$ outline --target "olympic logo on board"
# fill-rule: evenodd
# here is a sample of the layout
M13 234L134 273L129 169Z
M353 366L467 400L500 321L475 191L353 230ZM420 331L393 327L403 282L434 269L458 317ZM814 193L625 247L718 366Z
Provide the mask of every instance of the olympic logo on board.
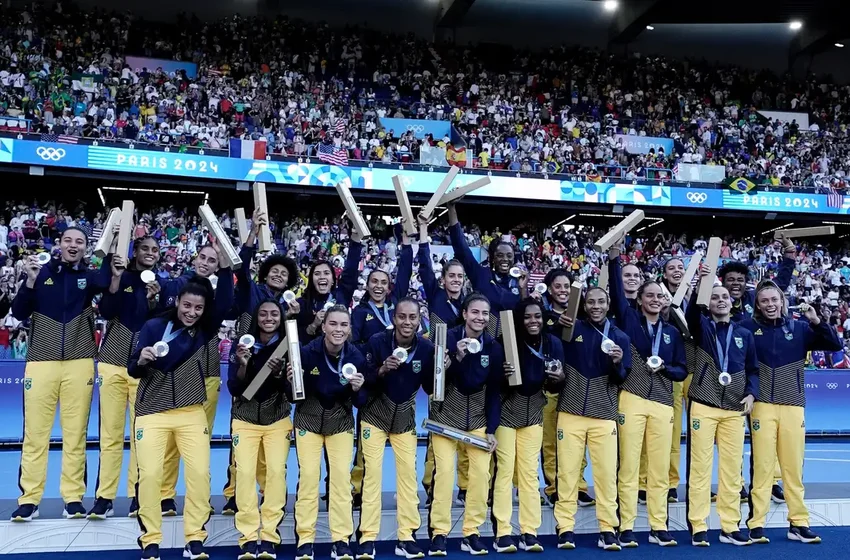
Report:
M60 148L58 149L51 147L38 147L36 150L36 154L44 160L47 161L58 161L65 157L66 151Z
M689 201L694 204L701 204L707 201L708 195L703 192L689 192L685 195Z
M838 388L838 384L836 383L827 383L826 385L828 389L833 390L837 389Z
M421 133L425 130L423 125L407 125L406 130L410 132L411 131L417 133Z

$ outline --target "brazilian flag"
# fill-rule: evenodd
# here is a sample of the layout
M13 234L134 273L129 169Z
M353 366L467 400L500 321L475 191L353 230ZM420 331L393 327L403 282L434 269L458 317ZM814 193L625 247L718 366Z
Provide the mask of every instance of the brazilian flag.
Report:
M723 184L733 191L744 194L749 192L755 188L756 184L745 178L741 177L729 177L724 180Z

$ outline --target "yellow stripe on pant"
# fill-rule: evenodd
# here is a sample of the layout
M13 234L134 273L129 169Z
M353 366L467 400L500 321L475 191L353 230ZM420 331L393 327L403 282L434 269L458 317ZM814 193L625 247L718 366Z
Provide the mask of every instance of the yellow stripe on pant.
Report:
M162 485L162 500L176 498L176 488L179 472L179 455L173 439L168 444L164 461ZM207 423L209 436L208 439L212 437L213 429L220 390L221 381L221 377L207 377L205 380L206 394L206 401L202 404Z
M618 485L620 516L620 530L633 530L637 512L637 495L641 449L645 444L647 448L647 509L651 530L667 530L667 501L670 442L672 438L673 407L665 405L639 397L627 391L621 391L619 397L619 462Z
M788 512L788 521L795 526L809 526L809 514L804 502L804 489L802 477L805 442L805 416L803 407L780 405L756 402L751 416L752 468L751 510L748 522L749 528L764 528L769 509L775 465L777 458L780 466Z
M430 522L431 534L447 536L451 529L452 490L455 478L455 456L459 448L464 447L469 460L468 483L462 533L464 537L479 533L480 527L486 519L487 501L489 490L489 481L490 453L475 447L459 443L455 440L432 434L431 439L435 462L433 497L430 509ZM484 428L470 432L480 437L486 437Z
M286 417L270 425L258 425L234 419L231 426L233 455L236 466L236 496L238 511L235 516L235 526L241 534L238 542L240 547L246 543L260 540L280 544L280 536L277 529L284 516L287 494L286 476L292 426L291 418ZM258 457L261 451L269 458L266 467L268 476L261 511L258 511L257 480Z
M458 446L457 453L457 488L464 491L468 488L468 482L469 460L464 446ZM426 452L426 456L422 483L424 487L431 488L433 483L434 467L434 455L432 445L429 437Z
M617 426L614 421L578 416L559 411L557 429L558 451L558 473L557 490L560 497L553 508L559 534L565 531L574 531L577 506L577 496L583 471L581 457L585 458L585 447L589 449L593 471L593 478L596 497L596 514L600 532L613 532L618 523L617 516L617 451L618 447Z
M43 497L46 475L50 436L58 402L62 437L62 463L60 483L60 495L65 503L81 502L86 488L86 434L90 411L94 381L94 361L89 358L80 360L28 362L25 367L24 390L24 437L19 475L19 483L22 493L18 500L19 505L26 504L38 505Z
M126 368L107 363L97 363L97 381L99 396L99 437L100 447L98 480L96 497L112 500L116 499L123 458L127 410L129 404L132 434L132 420L135 416L135 402L139 381L129 376ZM136 462L135 439L130 437L130 454L128 467L127 490L128 497L135 497L135 486L138 479L138 467Z
M382 506L382 478L384 455L387 439L392 447L395 457L397 504L397 541L413 541L413 533L419 528L421 521L418 508L419 504L417 489L416 458L417 436L415 431L396 434L386 432L366 422L361 422L360 446L364 460L362 501L359 530L361 543L377 541L379 535Z
M721 530L727 534L738 530L741 518L740 505L740 473L743 460L744 434L744 419L739 412L710 407L698 402L692 402L689 407L687 516L692 534L708 531L707 521L711 506L711 485L715 440L717 444L719 461L718 474L717 512L720 518Z
M329 470L329 525L333 542L348 541L353 531L351 486L350 481L350 469L353 451L353 433L343 432L329 436L325 436L303 430L296 430L296 449L299 467L299 476L295 507L295 529L298 546L315 543L316 525L318 517L319 485L323 449L327 451Z
M497 428L495 435L498 443L495 453L495 479L493 485L493 499L492 514L496 521L495 533L497 538L511 535L512 529L511 521L513 509L513 479L516 478L519 495L519 513L518 518L521 534L536 535L541 523L541 510L538 475L540 451L543 439L543 425L535 425L517 429L501 426Z
M184 476L186 493L183 517L185 543L196 540L203 542L208 534L204 527L210 515L209 503L210 497L210 444L207 417L201 404L137 417L135 423L135 437L139 470L139 485L138 498L140 507L138 517L142 533L140 541L143 548L151 544L162 544L162 526L161 497L164 462L169 441L174 441L179 455L184 461Z

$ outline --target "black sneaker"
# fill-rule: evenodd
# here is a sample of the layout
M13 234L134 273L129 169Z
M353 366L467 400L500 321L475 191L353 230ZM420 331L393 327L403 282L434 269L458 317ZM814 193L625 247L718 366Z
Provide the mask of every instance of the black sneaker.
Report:
M742 487L742 488L740 492L740 502L743 503L748 502L749 497L749 493L746 487Z
M588 493L583 491L579 491L577 500L579 507L589 507L595 505L596 503L595 499Z
M719 539L721 543L730 544L737 546L747 546L752 544L752 540L741 531L735 531L731 533L728 533L721 531Z
M750 529L750 540L755 544L769 544L770 540L765 534L764 529L760 527Z
M429 550L428 555L432 557L443 557L447 555L446 542L447 539L445 535L436 535L432 538Z
M692 535L692 546L699 547L709 547L710 543L707 537L707 532L701 531Z
M129 506L128 517L132 518L136 518L138 515L139 507L139 503L137 497L132 497L131 502Z
M676 546L677 542L673 538L668 531L664 530L658 531L650 531L649 538L649 544L656 544L663 547L672 546Z
M71 502L66 504L63 513L63 517L67 519L81 519L86 517L86 511L81 502Z
M479 535L474 534L462 539L461 544L461 550L469 553L472 555L484 555L489 554L485 546L481 543Z
M772 501L777 504L781 504L785 503L785 499L784 492L781 486L777 484L772 485L771 498Z
M646 495L646 491L644 490L639 490L638 493L638 504L642 505L646 505L647 501Z
M374 542L369 541L369 542L360 543L358 547L358 551L356 555L356 560L374 560L376 552L375 551L375 546Z
M673 488L672 488L668 490L668 492L667 499L668 503L678 503L678 496L677 489Z
M816 544L821 543L821 538L807 527L799 527L791 525L787 533L787 539L797 541L807 544Z
M163 517L169 517L177 515L177 510L176 501L173 499L165 499L161 501L161 511Z
M183 548L183 557L192 560L205 560L209 559L209 556L204 549L202 541L195 540L190 542Z
M424 558L425 554L423 550L419 547L415 541L398 541L395 550L395 556L405 558L409 560Z
M257 558L258 546L256 542L247 542L240 547L240 553L237 558L237 560L254 560Z
M544 552L544 548L537 538L537 537L531 534L522 534L519 539L519 547L522 551L540 553Z
M228 499L226 503L223 507L221 511L221 515L231 516L237 514L238 510L236 503L235 496Z
M344 541L338 541L333 543L331 551L331 558L334 560L354 560L354 557L348 543Z
M352 494L352 509L355 511L359 511L361 507L362 503L362 494Z
M496 552L501 553L513 553L517 551L517 547L513 540L510 536L503 536L495 539L493 543L493 547Z
M257 557L262 560L276 560L277 557L276 552L276 547L275 543L268 541L261 541L259 547Z
M558 535L558 543L557 545L558 549L566 549L570 550L575 549L575 536L573 531L564 531Z
M466 490L459 489L456 496L454 501L454 505L458 507L465 507L466 495Z
M92 508L88 513L87 517L91 520L103 520L113 515L113 501L102 498L97 498Z
M295 560L314 560L313 543L308 543L297 547L295 555Z
M141 560L160 560L159 550L159 546L156 544L150 544L145 547L143 551L141 556Z
M31 504L22 504L14 511L11 517L11 521L16 522L27 522L39 517L38 506Z
M606 551L621 551L621 545L619 544L615 535L613 532L602 532L599 536L597 543L597 547L602 549Z
M622 548L637 548L639 544L632 530L625 530L621 531L618 537L618 540Z

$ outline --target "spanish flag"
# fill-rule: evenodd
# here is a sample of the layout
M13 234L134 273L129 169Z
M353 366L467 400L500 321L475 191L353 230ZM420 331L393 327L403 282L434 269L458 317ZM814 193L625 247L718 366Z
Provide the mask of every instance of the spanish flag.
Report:
M449 165L460 167L466 167L467 161L466 148L456 148L451 144L447 147L446 154L446 159Z
M745 178L741 177L731 177L725 179L723 183L730 189L736 192L744 194L754 189L757 185Z

